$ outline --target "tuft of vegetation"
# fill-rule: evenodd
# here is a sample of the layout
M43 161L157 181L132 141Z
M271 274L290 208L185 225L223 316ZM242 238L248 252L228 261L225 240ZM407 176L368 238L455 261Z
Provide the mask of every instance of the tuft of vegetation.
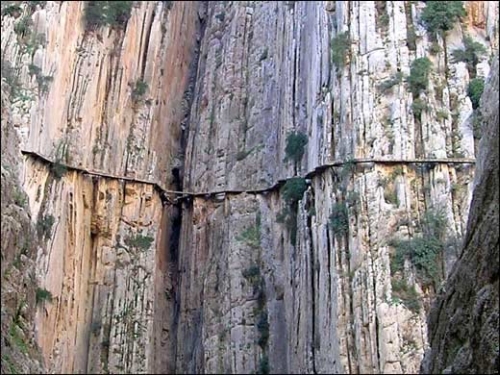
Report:
M29 64L28 67L28 73L31 75L35 75L37 76L41 74L42 73L42 69L36 65L34 64Z
M394 187L386 186L384 189L384 199L387 203L397 205L395 206L399 206L399 200L397 194L397 193Z
M440 109L436 111L436 117L438 121L443 121L448 119L449 118L449 114L447 110L445 109Z
M343 163L339 176L342 180L351 175L351 174L354 170L355 166L355 161L353 158L349 158Z
M25 207L27 203L27 195L21 190L15 190L13 194L13 200L15 204L21 207Z
M266 310L261 310L258 316L256 324L258 332L259 332L258 345L264 350L268 342L269 336L269 328L268 315Z
M1 363L2 369L7 369L6 374L8 373L13 374L19 374L20 372L20 370L18 370L11 357L7 354L2 354L1 361L2 359L2 365Z
M282 189L282 196L285 201L290 205L297 203L298 201L302 199L303 195L307 188L307 184L304 178L299 177L289 178L285 184Z
M393 277L391 280L392 292L393 296L397 297L411 312L418 313L420 310L420 299L414 285L409 286L405 280L401 280Z
M305 152L305 147L308 142L307 135L302 132L299 131L288 134L286 141L285 153L286 155L284 161L292 160L296 163L300 162Z
M389 26L390 18L389 14L385 12L379 16L377 20L381 27L387 28Z
M350 191L347 196L346 201L348 204L349 205L354 207L358 205L360 202L360 196L359 192L354 191Z
M117 28L120 28L125 26L130 16L133 4L133 1L87 1L85 7L85 19L86 29L89 30L104 26L109 26Z
M21 84L19 80L19 75L17 70L11 65L9 61L5 60L2 57L1 62L1 76L5 81L9 88L10 97L14 98L20 95L22 89Z
M44 239L49 237L51 233L52 227L55 222L55 219L53 215L44 215L39 218L37 222L37 231L38 235L42 237Z
M37 287L36 292L36 302L37 304L45 301L50 302L51 302L52 298L52 296L51 292L44 288Z
M473 78L469 83L467 90L467 94L471 100L473 109L476 110L479 106L481 97L483 93L484 89L484 80L481 78Z
M427 103L426 103L422 100L418 98L414 100L412 104L412 110L415 117L420 118L422 112L425 111L429 110L429 107Z
M400 166L396 166L388 177L384 178L379 178L378 185L384 189L383 194L384 199L387 203L399 206L399 201L396 188L394 181L395 181L397 177L404 174L404 169Z
M347 234L349 230L349 223L347 205L343 202L341 203L335 203L332 208L332 213L329 218L330 227L335 234L339 236L342 236Z
M348 52L350 41L349 33L347 32L340 33L333 38L330 45L331 51L331 58L333 63L339 68L344 67L347 63Z
M288 180L282 188L281 191L281 195L286 203L286 205L277 217L277 221L280 223L284 223L289 231L292 244L296 244L297 213L298 205L298 201L302 199L303 195L307 188L307 184L304 178L296 177Z
M432 63L427 57L423 57L414 60L411 65L410 74L407 79L410 86L411 91L415 96L419 95L421 91L425 91L428 85L430 72L432 67Z
M17 4L11 4L4 7L1 12L2 16L8 15L9 16L16 17L17 19L22 12L22 8Z
M398 165L397 167L396 165L390 175L393 180L394 180L399 176L405 175L404 174L404 169L402 165Z
M457 22L467 14L462 1L427 1L426 6L422 12L421 20L428 31L442 34L452 29Z
M225 18L225 12L223 9L222 11L214 16L217 20L218 19L221 23L224 22Z
M20 45L22 53L25 53L31 55L29 56L33 56L37 49L41 46L45 46L46 44L46 39L45 34L40 34L34 33L30 31L29 34L20 41L21 43Z
M150 249L152 244L154 240L154 238L150 236L137 235L134 237L129 237L125 240L125 244L126 244L130 247L138 248L143 250L147 250Z
M403 74L402 72L398 72L392 76L388 79L379 84L378 89L383 93L384 93L390 90L396 85L402 83L403 79Z
M22 353L27 354L28 352L28 348L24 339L22 330L17 324L13 322L10 327L9 332L10 339L9 341L13 344L18 348L19 348Z
M453 63L462 62L466 62L467 69L471 78L475 78L475 71L476 67L480 60L482 58L486 55L487 51L484 45L480 43L475 41L469 36L465 36L463 40L464 49L457 49L452 52L452 59L451 59Z
M260 358L257 374L269 374L270 370L269 361L267 354Z
M132 97L134 100L138 100L142 97L143 97L146 92L148 88L148 84L145 82L141 80L140 80L135 83L135 86L132 92Z
M399 240L391 241L390 245L395 247L396 251L391 260L391 272L393 275L397 272L403 269L405 259L409 259L416 269L418 278L425 284L430 284L436 287L442 277L441 270L439 264L439 258L444 249L445 243L444 236L447 223L444 214L435 210L428 210L421 221L422 235L408 240Z
M62 164L60 160L56 160L51 166L50 169L56 179L58 179L62 178L67 171L67 167L63 164Z
M53 77L48 75L47 76L40 74L39 73L36 77L37 82L39 91L40 93L44 93L48 91L49 85L49 83L53 81Z
M250 266L244 270L242 271L242 275L245 279L250 280L251 280L257 277L260 277L260 268L259 266L254 264L255 265Z
M406 41L407 39L407 45L408 49L412 51L416 51L416 47L417 35L414 29L413 24L409 24L407 27L407 36Z
M31 28L32 22L31 17L26 15L21 18L14 26L14 32L18 35L22 37L28 36L31 32Z
M260 228L256 225L248 228L243 231L240 236L237 237L237 240L241 241L245 243L249 246L257 250L260 246Z
M429 49L429 52L434 55L438 54L438 53L442 52L442 48L441 47L437 41L433 41Z

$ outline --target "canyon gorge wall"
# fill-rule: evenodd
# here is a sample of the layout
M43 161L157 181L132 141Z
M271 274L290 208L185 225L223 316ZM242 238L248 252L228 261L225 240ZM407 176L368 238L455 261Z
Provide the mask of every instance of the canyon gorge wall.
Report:
M475 112L467 91L471 79L489 76L492 52L498 51L498 3L479 1L464 2L468 14L442 37L429 34L420 20L425 2L404 1L332 2L136 2L128 19L113 27L85 27L85 2L48 2L2 11L2 79L10 88L9 122L2 103L2 127L14 128L21 139L19 148L9 150L11 164L17 164L37 242L32 255L37 290L50 292L51 299L29 303L34 312L35 338L50 373L417 373L427 344L426 314L440 281L430 280L418 272L429 268L402 259L398 252L439 226L439 251L434 271L445 279L457 257L467 223L479 134L474 130ZM427 56L432 64L425 92L413 94L408 81L414 61ZM463 48L467 35L487 51L472 67L452 59L453 51ZM294 160L286 149L290 132L307 136L304 154ZM195 195L164 195L163 189L190 192ZM13 252L17 245L10 242L4 250ZM2 136L2 174L5 152Z
M497 373L499 368L499 235L498 227L499 215L499 61L497 56L484 92L481 105L484 122L484 134L481 140L476 173L474 194L471 206L464 249L442 291L437 297L432 309L429 320L430 325L429 338L432 349L428 352L422 365L422 373Z
M133 7L125 28L87 30L84 25L84 2L48 2L43 8L25 9L32 21L30 32L16 33L15 26L24 16L2 19L2 56L13 68L21 81L17 96L12 102L13 121L23 139L21 149L37 153L59 163L54 167L34 157L26 157L23 178L24 188L28 195L32 218L41 235L37 259L37 281L40 287L51 292L52 300L38 307L36 318L37 338L49 370L61 373L147 372L169 355L167 346L159 357L153 351L153 347L163 347L164 333L157 325L167 320L171 308L165 298L170 269L163 248L169 247L169 232L172 207L163 206L154 185L93 176L65 169L62 164L118 176L127 176L169 186L173 182L172 169L179 166L182 125L188 104L182 94L188 89L197 39L197 5L187 3L170 7L160 2L139 2ZM138 91L141 84L147 90Z

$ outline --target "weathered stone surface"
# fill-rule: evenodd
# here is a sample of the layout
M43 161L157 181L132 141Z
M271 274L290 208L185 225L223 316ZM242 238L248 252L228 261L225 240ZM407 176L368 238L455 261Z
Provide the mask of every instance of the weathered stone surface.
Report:
M28 198L22 188L19 178L20 169L19 160L20 156L18 150L19 138L13 126L9 105L10 96L8 86L2 81L1 90L1 235L1 352L1 365L2 373L44 373L43 360L34 338L34 317L37 306L44 301L37 301L37 284L34 278L37 237L31 224Z
M429 318L429 341L431 348L426 354L422 367L422 373L458 373L489 374L498 372L499 364L499 231L499 143L499 62L497 54L481 100L481 111L483 115L483 134L480 144L475 180L475 186L463 249L448 280L433 305Z
M2 13L2 74L5 61L9 63L17 77L16 95L12 98L13 125L23 138L19 147L82 169L144 179L171 188L173 183L172 168L181 166L181 142L188 102L184 94L190 83L198 30L198 3L136 2L124 29L103 27L91 31L84 29L84 2L50 2L32 9L24 2L22 16L17 18ZM17 145L13 163L17 164L28 197L33 223L38 225L48 218L54 221L38 248L36 278L38 284L52 293L53 302L37 309L36 322L38 341L50 373L135 373L172 372L174 361L171 327L175 300L167 301L166 292L171 286L171 270L175 267L168 254L174 208L163 208L158 192L152 185L95 177L72 171L54 172L54 168L28 156L24 164ZM32 23L24 34L16 33L16 25L26 17ZM139 97L133 93L139 81L147 85L144 95Z
M389 240L418 235L418 224L428 208L438 207L447 219L447 237L460 239L464 232L472 189L473 166L444 164L434 165L364 165L351 170L339 167L313 175L310 188L298 210L297 227L290 230L275 221L284 204L276 192L261 196L236 195L215 206L198 200L183 213L183 236L188 242L181 243L180 310L177 344L177 369L181 372L241 372L240 363L258 363L267 357L272 373L416 373L427 345L425 315L433 290L415 283L423 308L416 315L396 299L391 286L390 259L394 252ZM379 22L381 14L375 2L251 2L243 4L215 2L208 7L208 21L202 46L195 105L192 109L186 156L184 185L191 191L250 190L268 187L295 174L303 175L328 162L353 158L388 158L392 159L474 157L474 138L469 127L472 109L466 90L470 78L464 63L451 63L451 51L462 46L463 35L470 32L489 48L498 42L498 31L490 26L498 17L498 8L481 2L467 6L485 7L485 27L472 30L459 25L446 36L445 51L432 55L428 52L432 43L418 19L425 3L386 2L387 26ZM227 330L250 331L259 337L259 328L229 320L228 312L253 310L258 302L241 301L246 292L232 289L234 284L249 284L243 273L257 263L264 281L269 322L269 345L255 352L232 349L246 346L248 336L240 333L226 340L214 338L224 321ZM431 59L433 66L428 92L421 97L430 106L417 121L410 108L414 99L404 82L383 93L378 86L399 72L408 76L413 59L425 56ZM299 166L284 162L286 135L296 129L308 135L307 152ZM330 40L344 30L350 37L347 66L333 67L330 57ZM337 235L328 223L335 203L348 201L349 233L347 237ZM240 238L256 227L255 217L260 216L260 241L253 247ZM413 269L408 263L402 276L412 285L417 281ZM417 34L414 49L408 42L410 24ZM443 265L447 273L456 255L450 252ZM486 59L477 67L480 76L490 68ZM297 245L290 243L290 232L297 233ZM455 115L440 119L436 113L444 111ZM246 323L251 312L244 313Z
M435 45L418 20L425 2L394 1L264 2L137 2L124 30L105 28L84 32L84 2L50 2L29 12L36 35L44 35L45 43L27 45L13 30L18 18L2 15L2 55L18 72L21 89L12 101L13 125L22 138L22 147L85 169L145 179L173 189L201 193L228 191L217 196L202 195L165 208L151 185L67 172L58 180L44 163L29 157L20 169L34 223L52 215L55 223L38 248L37 281L52 292L55 300L37 311L38 339L50 372L219 373L281 372L286 373L416 373L427 344L425 314L435 290L419 283L414 268L408 261L395 277L415 286L421 311L413 312L397 298L391 282L392 239L418 236L420 223L428 208L439 208L447 219L447 238L459 241L465 231L473 184L474 164L408 164L404 159L475 157L471 102L467 95L469 72L465 63L452 63L451 52L463 46L463 36L469 34L491 51L498 47L498 3L466 1L469 17L436 42L443 51L430 54ZM419 119L412 112L413 97L403 79L385 91L380 86L400 73L407 77L414 59L426 56L433 62L429 87L420 97L428 105ZM310 183L301 201L292 207L297 221L283 222L286 205L277 183L292 176L308 174ZM284 161L287 135L292 131L302 131L309 139L301 162ZM343 67L333 64L331 40L345 31L349 37ZM323 164L355 158L385 158L404 162L393 164L368 163L330 167ZM343 203L347 204L348 234L330 225L331 214ZM476 66L476 75L486 77L491 66L487 55ZM132 95L136 83L142 80L149 85L141 99ZM449 252L441 264L447 275L457 255ZM230 191L266 189L275 186L271 192L234 194ZM12 161L22 166L19 154Z

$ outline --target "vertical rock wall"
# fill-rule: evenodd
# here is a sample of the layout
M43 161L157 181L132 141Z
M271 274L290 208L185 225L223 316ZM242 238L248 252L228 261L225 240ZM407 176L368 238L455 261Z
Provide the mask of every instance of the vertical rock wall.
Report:
M476 185L470 211L464 248L445 286L433 305L429 318L429 339L431 347L422 364L422 373L494 373L498 371L499 365L499 236L498 232L499 216L499 147L498 143L499 135L499 62L497 54L482 99L481 106L484 122L477 170L475 180Z
M443 38L432 40L419 20L425 2L332 1L318 2L135 2L126 27L84 30L84 2L48 2L2 15L2 67L6 61L18 78L5 79L18 85L11 99L12 123L22 138L21 148L56 161L52 166L35 156L25 156L22 178L29 200L29 211L39 237L36 282L53 294L52 302L37 307L37 339L50 372L177 373L417 373L426 344L425 314L435 289L420 282L410 262L391 276L391 262L395 255L394 240L418 237L425 214L436 209L445 219L448 250L439 263L446 275L456 256L454 244L464 233L472 192L475 151L472 105L466 93L470 75L465 63L455 63L450 56L468 34L490 52L498 49L498 3L465 1L469 15ZM406 81L413 60L426 56L433 62L427 91L418 98L411 94ZM286 138L293 130L307 135L305 155L297 162L285 161ZM295 176L307 177L307 188L300 201L287 205L284 181ZM155 185L197 193L178 204L163 207ZM418 295L417 306L409 307L393 287L402 281ZM472 73L485 78L490 71L489 55L482 57ZM416 98L427 104L418 116L415 112ZM331 217L347 221L347 227L332 225ZM18 25L28 16L28 31ZM122 180L120 175L150 182ZM65 171L64 164L81 169ZM101 177L81 172L101 172ZM340 56L335 46L340 39Z
M475 153L472 126L472 107L466 92L470 77L464 63L452 63L451 51L461 47L464 35L470 35L489 49L498 47L498 6L485 2L467 2L469 17L447 34L446 39L432 41L419 20L424 2L214 2L209 5L186 153L184 187L191 192L227 191L226 195L200 197L184 205L180 259L180 308L176 371L183 373L247 372L332 373L417 373L426 343L425 313L435 290L417 282L413 267L407 262L402 272L392 276L393 282L402 279L416 289L420 311L411 311L392 290L390 264L394 254L393 239L418 236L426 213L434 210L445 216L448 250L441 262L446 274L456 255L456 246L464 232L471 195ZM412 60L426 56L433 62L428 89L420 98L428 105L419 117L412 112L413 96L403 79L385 92L380 85L400 73L408 77ZM299 205L296 226L288 229L280 215L286 205L279 191L280 182L296 175L309 177L311 183ZM307 151L300 163L284 162L287 133L300 130L308 136ZM349 37L344 67L332 65L331 40L345 31ZM330 216L343 202L347 208L349 227L347 235L331 227ZM327 163L363 159L395 159L393 164L371 162L325 167ZM477 65L477 74L484 77L489 73L488 55ZM430 52L433 43L439 45L441 52ZM410 163L414 159L440 162ZM270 189L264 193L236 193Z
M39 233L36 279L39 285L52 293L52 301L38 308L36 318L37 338L50 373L140 373L171 371L172 359L171 332L162 328L169 325L174 307L165 297L170 281L171 264L168 255L173 208L163 206L154 182L164 187L173 187L172 169L182 164L181 140L188 102L183 93L188 89L198 30L198 3L134 2L130 16L124 26L85 28L85 2L49 2L38 5L21 4L21 12L2 16L2 65L6 61L17 76L15 94L12 99L13 122L22 137L21 148L57 162L51 166L33 155L25 156L23 179L33 222ZM104 174L97 176L66 169L64 165ZM120 180L120 176L150 181L151 184ZM20 25L29 25L22 31Z
M37 305L44 302L40 299L40 290L34 277L36 268L36 237L32 227L29 213L27 209L28 199L23 189L19 178L20 170L18 149L20 140L13 127L9 102L10 98L8 85L2 81L1 90L1 219L1 351L1 367L2 373L29 373L33 374L44 373L43 360L40 355L34 335L34 319Z

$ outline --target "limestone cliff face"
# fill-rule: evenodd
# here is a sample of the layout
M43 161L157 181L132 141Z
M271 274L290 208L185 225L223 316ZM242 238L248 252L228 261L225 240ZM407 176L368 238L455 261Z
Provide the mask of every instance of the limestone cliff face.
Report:
M172 168L179 167L182 127L188 104L183 94L189 86L191 63L195 55L198 10L197 3L136 2L124 28L103 27L86 31L84 23L84 2L48 2L43 7L22 5L22 14L2 18L2 57L18 75L16 94L12 101L13 121L23 139L21 148L58 162L52 166L33 156L26 156L23 178L33 222L43 231L43 242L38 246L36 281L53 295L52 301L39 308L36 316L37 338L49 370L56 373L151 372L157 366L167 367L169 347L164 344L169 334L155 324L164 324L173 308L166 307L165 291L168 286L169 263L164 251L169 245L171 208L163 208L158 192L152 184L135 183L113 178L92 176L65 167L77 167L84 170L145 180L168 187L172 184ZM29 30L19 32L21 21L29 25Z
M481 141L475 180L476 187L473 196L465 241L465 246L442 292L438 296L432 308L429 320L429 338L431 349L426 355L422 368L424 373L497 373L499 366L499 234L498 230L499 218L499 147L498 143L499 135L499 65L497 56L482 99L483 126L484 134Z
M29 214L26 209L28 201L20 182L19 177L20 170L18 149L19 145L19 138L12 125L12 121L9 105L9 87L2 82L1 91L1 241L1 331L2 337L1 344L1 365L2 373L43 373L43 362L34 335L34 317L37 305L44 303L40 298L40 289L34 277L37 238L31 225Z
M416 278L409 264L391 280L390 264L395 252L390 239L418 235L419 223L431 208L439 210L446 219L446 238L459 240L464 232L472 185L473 164L430 163L422 165L400 162L390 165L374 162L322 167L326 164L354 159L389 159L398 160L475 157L474 140L470 125L472 107L465 93L470 76L464 63L452 63L451 52L461 46L464 34L470 34L486 45L498 45L498 7L485 2L468 3L466 8L475 10L466 24L458 25L443 39L437 40L442 52L430 53L432 42L419 21L424 2L262 2L230 3L218 2L209 7L186 155L184 187L194 192L253 190L265 189L295 175L306 176L312 181L298 207L296 227L278 223L286 205L278 188L263 194L228 194L218 202L197 199L184 210L180 259L180 316L177 343L177 369L182 373L217 372L245 373L253 370L292 373L416 373L426 345L425 311L433 290L415 285L424 307L416 314L398 300L392 286L402 277L412 286ZM381 91L380 84L401 72L407 77L413 60L428 55L433 65L428 91L422 98L428 105L419 118L412 113L413 97L405 83L397 83L391 90ZM307 152L298 165L284 162L287 133L298 130L308 136ZM344 32L348 37L345 66L333 66L329 43ZM338 212L345 203L348 233L329 224L332 213ZM490 67L486 58L477 67L478 76L486 75ZM446 274L455 256L454 250L445 256L443 267ZM436 113L444 111L450 115L443 118Z
M407 261L391 273L397 241L419 236L423 220L437 211L447 224L442 239L450 250L439 256L440 273L446 276L456 257L453 244L464 234L472 192L475 156L472 105L466 93L471 74L486 78L490 69L488 54L471 70L462 62L453 62L452 51L462 47L465 34L484 45L488 53L498 48L498 3L465 1L469 15L443 38L432 39L419 21L425 2L270 2L135 2L127 22L122 27L85 29L85 2L50 2L2 11L2 58L18 76L4 79L15 88L11 99L12 123L21 137L21 149L30 153L17 158L33 224L41 237L36 256L36 281L54 297L36 309L36 337L49 371L56 373L84 372L95 373L416 373L427 344L426 310L438 285L422 284L415 267ZM428 88L419 97L412 95L405 80L415 59L428 56L432 64ZM288 134L294 131L308 136L304 155L295 162L285 160ZM285 180L304 176L307 189L290 203ZM161 187L196 194L162 206Z

